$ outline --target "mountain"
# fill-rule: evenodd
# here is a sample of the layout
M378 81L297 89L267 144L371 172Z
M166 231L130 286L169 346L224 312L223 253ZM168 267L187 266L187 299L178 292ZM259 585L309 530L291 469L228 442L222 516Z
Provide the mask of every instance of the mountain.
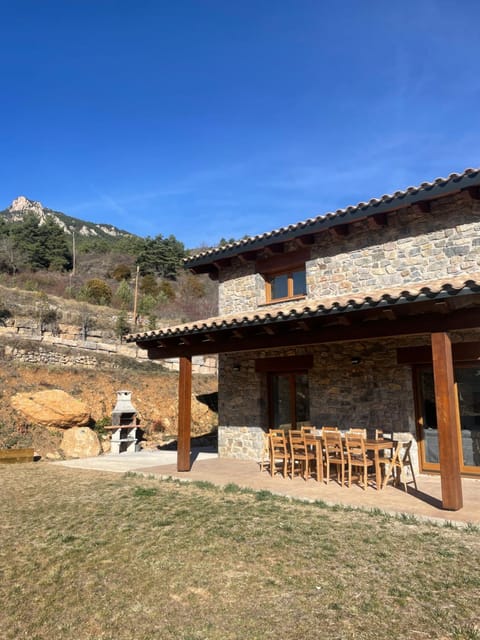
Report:
M53 218L58 225L67 233L90 238L105 238L114 239L136 237L135 235L109 224L98 224L82 220L48 208L43 206L41 202L30 200L24 196L18 196L8 208L0 212L0 216L8 222L22 222L27 214L32 213L40 220L40 224L45 223L47 217Z

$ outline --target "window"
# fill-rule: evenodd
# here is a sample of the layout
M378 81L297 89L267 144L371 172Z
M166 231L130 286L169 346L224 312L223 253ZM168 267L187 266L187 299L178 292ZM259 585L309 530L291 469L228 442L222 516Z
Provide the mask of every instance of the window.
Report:
M476 365L457 365L454 370L458 399L460 423L459 443L461 454L461 472L467 474L480 475L480 367ZM421 460L422 469L428 471L439 471L439 454L438 435L433 370L431 366L422 366L417 368L416 385L417 407L417 419L419 427Z
M309 354L295 356L264 358L257 359L255 363L255 371L261 373L266 373L268 384L268 423L271 428L295 429L305 424L309 424L310 414L308 371L313 365L313 356Z
M268 303L304 297L307 293L306 278L306 264L310 257L310 249L309 247L292 251L279 253L258 259L255 266L256 273L262 274L265 284L265 302Z
M306 295L306 272L304 267L302 269L285 273L273 274L266 277L266 302L292 298Z
M269 376L269 423L272 428L294 429L299 428L303 424L309 424L309 400L308 377L306 372L288 372L276 374L272 373Z

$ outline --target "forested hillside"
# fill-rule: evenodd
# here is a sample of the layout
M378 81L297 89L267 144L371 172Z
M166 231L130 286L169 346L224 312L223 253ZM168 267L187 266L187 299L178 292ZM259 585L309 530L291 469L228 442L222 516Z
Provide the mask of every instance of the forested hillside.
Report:
M120 336L135 327L154 329L162 323L212 316L216 313L216 288L207 278L194 276L184 270L182 262L188 251L181 242L172 235L142 238L108 225L95 225L42 207L40 203L21 197L14 201L11 207L0 213L0 285L34 291L98 305L106 305L119 311L118 330ZM0 322L9 316L10 310L0 299Z

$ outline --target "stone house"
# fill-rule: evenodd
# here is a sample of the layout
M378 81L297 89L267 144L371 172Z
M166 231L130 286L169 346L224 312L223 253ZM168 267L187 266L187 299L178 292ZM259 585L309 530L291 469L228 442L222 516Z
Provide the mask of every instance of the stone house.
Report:
M345 429L352 427L380 428L413 436L415 463L420 471L441 474L443 507L456 510L462 506L461 475L480 476L480 169L469 170L314 218L192 256L186 264L195 273L207 273L219 283L219 316L129 337L147 351L150 358L180 357L178 469L189 470L191 357L201 354L219 354L219 452L220 456L258 459L262 444L262 432L270 427L333 424Z

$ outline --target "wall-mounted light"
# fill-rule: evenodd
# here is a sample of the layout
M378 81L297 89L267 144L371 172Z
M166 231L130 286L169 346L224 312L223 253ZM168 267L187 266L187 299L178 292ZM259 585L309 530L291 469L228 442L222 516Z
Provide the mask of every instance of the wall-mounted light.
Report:
M239 363L235 363L237 364L234 364L232 368L233 368L233 371L240 371L241 367Z
M356 365L360 364L361 360L361 358L359 357L352 357L351 359L351 363L352 365Z

